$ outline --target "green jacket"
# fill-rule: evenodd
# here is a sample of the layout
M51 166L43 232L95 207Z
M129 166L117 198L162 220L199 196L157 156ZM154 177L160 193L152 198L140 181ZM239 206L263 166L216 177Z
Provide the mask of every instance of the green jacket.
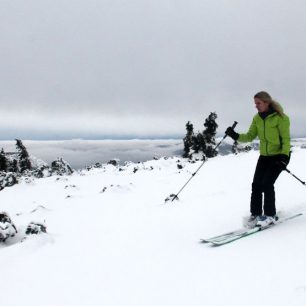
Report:
M275 112L266 117L265 119L262 119L260 115L256 114L253 119L252 123L247 133L239 135L238 141L243 142L251 142L258 136L260 143L260 154L264 156L270 156L280 154L284 154L289 156L290 148L290 121L287 115L282 116Z

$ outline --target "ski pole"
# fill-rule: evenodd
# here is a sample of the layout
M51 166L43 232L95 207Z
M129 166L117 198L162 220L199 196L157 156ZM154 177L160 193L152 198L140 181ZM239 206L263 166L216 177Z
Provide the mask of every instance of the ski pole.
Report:
M197 173L202 167L206 161L205 158L203 162L199 167L192 175L189 179L183 186L179 191L177 194L173 195L173 197L171 201L172 203L177 197L178 199L178 196L181 192L187 185L191 180ZM227 136L229 135L225 134L219 143L215 146L214 150L216 150ZM235 128L238 123L239 122L234 121L234 124L232 126L233 130Z
M300 179L290 171L286 168L285 171L287 172L296 179L304 185L306 185L306 183Z

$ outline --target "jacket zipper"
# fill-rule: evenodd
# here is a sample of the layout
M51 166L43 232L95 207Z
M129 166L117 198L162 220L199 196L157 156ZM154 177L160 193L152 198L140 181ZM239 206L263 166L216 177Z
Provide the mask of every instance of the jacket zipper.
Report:
M264 138L266 142L266 154L269 155L268 152L268 142L266 138L266 117L264 120Z

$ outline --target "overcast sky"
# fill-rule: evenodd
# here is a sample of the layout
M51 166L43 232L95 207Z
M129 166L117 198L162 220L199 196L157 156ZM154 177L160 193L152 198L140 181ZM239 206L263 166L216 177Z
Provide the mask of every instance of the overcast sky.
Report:
M239 123L237 132L246 131L256 110L252 98L257 91L266 90L281 103L291 119L292 132L293 136L306 136L306 0L298 0L115 0L0 0L0 139L51 139L123 137L173 137L185 134L185 124L189 119L194 125L196 130L202 130L204 120L212 110L218 112L219 134L236 119Z

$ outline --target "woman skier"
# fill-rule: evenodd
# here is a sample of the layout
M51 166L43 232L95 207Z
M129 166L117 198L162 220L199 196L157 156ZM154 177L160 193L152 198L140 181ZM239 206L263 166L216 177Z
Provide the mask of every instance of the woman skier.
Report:
M261 91L254 95L255 106L259 112L254 117L248 132L243 134L238 134L232 127L228 127L225 133L233 139L242 142L252 142L257 136L260 141L260 155L257 164L252 184L251 202L250 207L251 215L247 221L247 227L263 226L263 227L276 222L278 218L276 214L274 184L280 173L287 168L290 158L290 120L283 110L279 103L272 99L267 92ZM262 199L262 194L264 194L264 206Z

